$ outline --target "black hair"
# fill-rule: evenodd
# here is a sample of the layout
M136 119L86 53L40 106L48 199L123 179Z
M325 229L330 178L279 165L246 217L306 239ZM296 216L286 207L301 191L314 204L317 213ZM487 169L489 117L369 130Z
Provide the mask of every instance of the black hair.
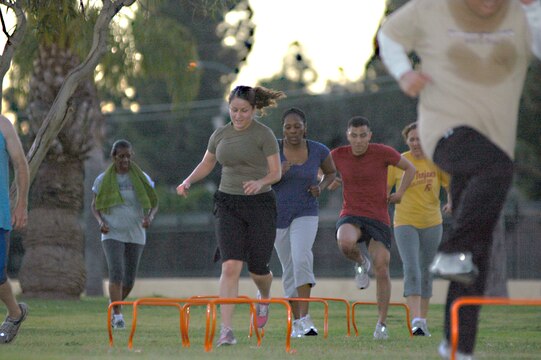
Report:
M305 113L301 110L297 108L293 107L284 111L284 112L282 115L282 125L283 125L287 116L293 114L299 116L302 120L305 126L306 126L307 122Z
M347 128L349 129L351 127L356 127L367 126L370 130L370 124L369 120L364 117L360 116L353 116L348 122Z

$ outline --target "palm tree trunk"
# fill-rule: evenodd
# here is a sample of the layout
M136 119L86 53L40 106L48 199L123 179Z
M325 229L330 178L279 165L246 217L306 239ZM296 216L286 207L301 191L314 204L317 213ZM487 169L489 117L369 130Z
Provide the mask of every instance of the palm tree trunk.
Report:
M30 194L29 226L23 237L25 253L19 274L19 278L23 294L30 297L70 299L79 298L85 288L84 237L81 225L81 211L84 199L84 161L89 150L93 145L93 138L103 124L103 118L100 111L95 88L92 79L87 79L80 84L69 101L66 121L64 126L51 146L43 162L37 172ZM69 71L80 63L79 59L68 50L52 45L40 47L30 84L28 114L31 132L36 135Z

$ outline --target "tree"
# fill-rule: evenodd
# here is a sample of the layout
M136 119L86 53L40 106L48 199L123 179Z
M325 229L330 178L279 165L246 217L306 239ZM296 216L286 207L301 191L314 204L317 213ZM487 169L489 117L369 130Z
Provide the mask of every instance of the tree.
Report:
M24 293L30 296L71 298L78 298L84 286L84 268L82 264L82 238L78 220L82 200L83 160L92 146L91 128L99 128L101 114L92 75L96 67L108 49L109 25L114 16L122 9L133 4L136 0L104 0L100 10L86 9L75 1L47 2L36 0L27 2L15 1L2 1L1 3L15 10L26 9L38 36L37 57L34 65L39 70L32 73L29 87L28 124L35 138L28 155L32 179L38 176L41 181L34 185L32 191L31 225L25 235L26 252L19 278ZM85 60L81 61L79 44L84 43L85 27L93 23L94 27L93 43ZM21 15L16 28L21 29L25 19L23 11L18 11ZM15 41L7 43L14 50ZM15 33L10 37L15 40Z

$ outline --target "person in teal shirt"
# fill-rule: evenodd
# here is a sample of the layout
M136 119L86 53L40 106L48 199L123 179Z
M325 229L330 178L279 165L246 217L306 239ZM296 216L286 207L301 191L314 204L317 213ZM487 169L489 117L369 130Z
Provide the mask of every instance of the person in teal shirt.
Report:
M7 306L8 313L4 321L0 326L0 344L11 342L16 336L20 326L27 316L28 308L25 303L17 303L7 276L7 267L9 243L9 234L12 229L20 230L27 225L27 212L29 185L29 168L20 140L11 122L5 116L0 116L0 300ZM9 185L9 163L11 159L15 175L15 183L17 191L16 201L12 212L10 208Z

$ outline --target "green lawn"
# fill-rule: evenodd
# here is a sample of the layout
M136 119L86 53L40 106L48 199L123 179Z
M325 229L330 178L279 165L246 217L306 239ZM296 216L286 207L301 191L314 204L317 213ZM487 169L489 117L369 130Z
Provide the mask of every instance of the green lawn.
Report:
M140 309L133 351L127 348L129 330L115 330L114 335L114 348L109 347L107 329L107 300L103 298L85 298L79 301L26 300L30 308L29 315L14 343L0 346L0 359L167 359L172 358L205 359L404 359L438 359L436 348L441 339L443 306L432 305L430 317L431 338L410 338L406 329L404 309L395 307L391 308L388 324L391 338L387 341L373 341L372 334L376 319L376 307L356 307L357 325L361 332L359 337L346 335L345 306L339 303L329 303L329 334L327 340L323 336L323 305L316 303L311 304L311 314L320 331L320 336L292 340L293 355L285 353L285 309L280 305L271 305L270 318L261 347L257 348L255 338L248 338L248 328L249 314L247 305L237 305L235 316L235 332L238 342L236 346L215 348L208 354L203 349L205 308L194 307L191 312L190 334L191 348L183 348L180 339L178 310L174 308L156 307L144 307ZM477 344L476 359L539 359L541 347L541 309L533 307L498 307L485 307L482 311L480 333ZM131 322L131 307L125 307L124 311L128 326Z

